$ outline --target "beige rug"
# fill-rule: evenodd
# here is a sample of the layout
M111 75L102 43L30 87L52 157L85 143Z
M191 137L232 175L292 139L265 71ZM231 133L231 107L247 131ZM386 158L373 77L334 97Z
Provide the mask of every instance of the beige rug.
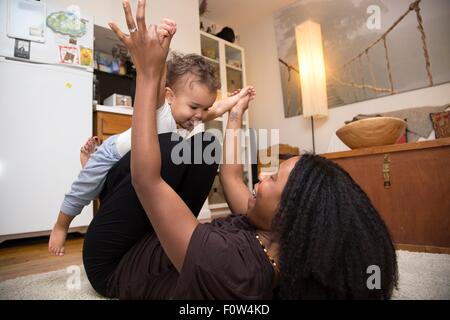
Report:
M442 254L416 253L404 251L397 251L400 277L399 288L394 294L394 299L450 299L450 255ZM82 266L75 266L68 270L65 269L47 273L32 275L4 281L0 283L0 299L4 300L11 299L60 299L83 300L88 299L93 300L104 299L93 290L88 281L86 275Z

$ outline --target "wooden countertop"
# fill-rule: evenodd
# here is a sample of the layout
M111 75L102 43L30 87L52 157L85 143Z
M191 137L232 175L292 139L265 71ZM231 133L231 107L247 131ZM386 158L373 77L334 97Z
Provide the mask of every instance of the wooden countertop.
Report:
M397 144L358 149L347 151L320 154L324 157L328 159L334 159L350 157L364 156L368 155L388 153L419 149L423 149L441 147L450 145L450 137L446 138L442 138L428 141L415 142L402 144Z
M122 106L109 106L99 105L95 105L94 107L94 111L98 111L103 112L121 114L128 115L132 115L133 113L133 109L132 107Z

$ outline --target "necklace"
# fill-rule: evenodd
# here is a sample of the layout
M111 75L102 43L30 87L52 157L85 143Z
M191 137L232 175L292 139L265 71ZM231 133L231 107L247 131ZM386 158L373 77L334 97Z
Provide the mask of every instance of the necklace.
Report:
M259 234L257 233L255 234L256 238L260 244L266 256L272 265L276 273L280 272L277 264L274 259L270 256L267 249L263 243Z

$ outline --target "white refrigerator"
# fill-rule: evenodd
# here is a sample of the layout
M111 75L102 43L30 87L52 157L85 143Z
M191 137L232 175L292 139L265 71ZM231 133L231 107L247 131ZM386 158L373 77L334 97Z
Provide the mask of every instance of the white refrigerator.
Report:
M92 135L92 101L93 71L91 66L93 49L93 18L80 13L78 7L60 8L52 6L48 3L29 0L0 0L0 242L7 239L47 234L52 228L56 220L63 197L80 171L79 153L81 145ZM90 205L73 221L72 227L88 226L92 218L92 205ZM80 57L87 52L88 56Z

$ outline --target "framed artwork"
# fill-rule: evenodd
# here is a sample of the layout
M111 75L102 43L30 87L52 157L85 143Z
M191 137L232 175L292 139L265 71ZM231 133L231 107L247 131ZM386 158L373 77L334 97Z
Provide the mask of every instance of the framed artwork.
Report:
M275 13L273 17L275 30L284 103L285 118L302 114L301 83L300 79L296 45L295 27L308 20L319 23L321 27L327 84L328 107L332 108L366 100L450 82L450 38L448 34L450 27L450 1L446 0L427 1L423 0L314 0L299 0Z

